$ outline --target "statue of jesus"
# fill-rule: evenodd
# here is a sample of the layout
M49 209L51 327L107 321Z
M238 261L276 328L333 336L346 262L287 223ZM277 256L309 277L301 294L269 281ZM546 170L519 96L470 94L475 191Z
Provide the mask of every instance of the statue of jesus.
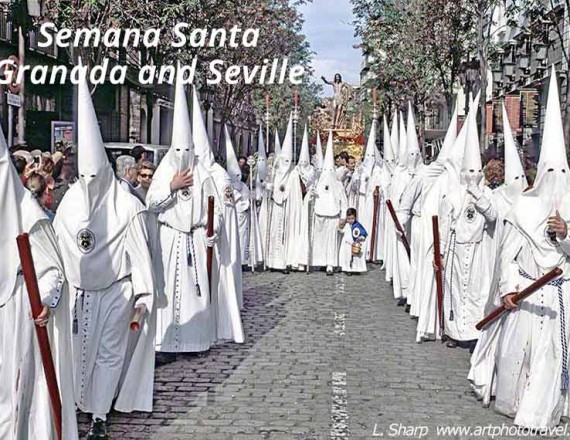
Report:
M350 98L351 88L348 84L342 81L342 76L338 73L336 73L332 82L327 80L325 76L320 77L327 84L333 86L333 93L334 91L332 106L332 129L338 128L342 125L345 115L348 102Z

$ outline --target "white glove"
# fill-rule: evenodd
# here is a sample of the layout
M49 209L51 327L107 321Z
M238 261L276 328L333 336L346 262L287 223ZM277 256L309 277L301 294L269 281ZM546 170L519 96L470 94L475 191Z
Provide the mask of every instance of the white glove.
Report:
M478 186L474 185L469 185L467 188L467 192L472 195L474 199L478 201L481 197L482 196L482 192L480 188Z
M314 198L318 197L318 193L317 192L315 184L310 190L309 193L310 197Z
M218 235L214 233L213 235L209 237L205 237L205 239L207 247L213 247L217 241L218 237Z

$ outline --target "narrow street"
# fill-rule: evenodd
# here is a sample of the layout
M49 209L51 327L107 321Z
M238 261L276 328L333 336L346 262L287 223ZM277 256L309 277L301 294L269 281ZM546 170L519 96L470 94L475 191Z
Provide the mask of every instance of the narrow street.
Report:
M376 438L384 435L404 439L413 427L419 428L406 438L420 438L422 425L430 428L423 438L435 438L436 426L479 426L510 424L510 420L481 407L472 394L466 379L469 362L468 350L447 348L439 343L414 343L415 325L403 308L397 307L378 265L365 275L349 277L342 275L327 277L324 273L304 274L257 273L245 275L245 308L243 315L247 341L243 346L232 344L222 345L201 356L180 356L177 361L157 368L154 414L114 415L111 420L113 439L307 439ZM87 429L84 417L81 429Z

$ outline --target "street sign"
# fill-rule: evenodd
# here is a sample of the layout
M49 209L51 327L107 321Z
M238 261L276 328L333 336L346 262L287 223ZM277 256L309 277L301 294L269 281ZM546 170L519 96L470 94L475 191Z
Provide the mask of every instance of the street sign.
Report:
M16 81L18 76L18 70L20 62L18 57L15 55L11 55L7 58L13 63L5 66L4 73L5 76L11 75L11 80L8 86L9 91L15 94L19 93L21 88L20 84Z
M7 97L7 104L15 107L21 107L21 97L18 95L11 93L8 92L6 93Z

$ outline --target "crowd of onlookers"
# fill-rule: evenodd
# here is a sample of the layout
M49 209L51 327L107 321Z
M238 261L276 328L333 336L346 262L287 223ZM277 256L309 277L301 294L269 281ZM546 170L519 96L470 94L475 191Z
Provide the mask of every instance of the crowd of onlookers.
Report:
M23 183L37 200L49 218L53 217L66 191L77 179L76 154L74 148L68 148L62 152L58 151L54 153L44 152L37 150L30 150L26 148L15 147L11 151L12 161ZM154 174L155 166L149 159L148 154L143 147L137 146L131 150L130 154L119 156L116 160L109 154L110 162L123 187L144 203L146 195Z
M38 201L48 216L52 218L66 191L77 179L76 155L73 148L68 148L62 152L58 151L54 153L45 152L16 147L12 149L12 158L14 165L24 184ZM146 196L154 175L155 167L148 152L141 146L137 146L128 153L115 158L109 154L109 159L122 186L128 191L144 203ZM337 172L342 171L343 175L339 175L339 180L345 182L349 180L358 162L345 151L335 156L335 162L337 166ZM485 169L486 177L492 187L497 186L502 182L502 160L490 160ZM250 169L245 156L239 156L239 163L242 173L242 180L247 183L250 173Z

